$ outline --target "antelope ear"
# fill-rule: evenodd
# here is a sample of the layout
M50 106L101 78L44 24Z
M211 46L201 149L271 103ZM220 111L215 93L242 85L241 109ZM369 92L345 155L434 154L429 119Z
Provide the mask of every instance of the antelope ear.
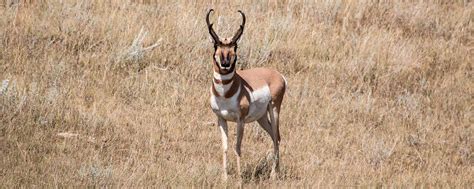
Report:
M220 40L217 42L215 42L212 36L208 36L208 39L210 43L217 44L217 45L222 43L220 42L223 40L225 40L219 37L218 39Z
M242 39L242 37L239 37L236 41L236 42L234 43L239 44Z

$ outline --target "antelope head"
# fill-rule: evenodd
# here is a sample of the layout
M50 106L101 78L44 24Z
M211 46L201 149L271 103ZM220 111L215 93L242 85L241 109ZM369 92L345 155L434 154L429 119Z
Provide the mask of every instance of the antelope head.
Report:
M207 14L206 19L207 24L209 32L212 38L214 46L214 52L213 61L215 70L222 74L233 72L235 68L235 64L237 60L237 54L236 56L237 47L237 43L241 36L242 36L246 20L245 14L241 10L237 11L242 15L243 19L242 23L237 31L232 38L225 38L221 39L216 33L213 28L213 24L209 20L210 13L214 11L212 8Z

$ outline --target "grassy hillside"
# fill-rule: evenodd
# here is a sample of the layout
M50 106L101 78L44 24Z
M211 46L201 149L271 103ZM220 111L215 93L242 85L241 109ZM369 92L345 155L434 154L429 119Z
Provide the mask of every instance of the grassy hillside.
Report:
M0 154L0 184L7 188L20 185L49 186L57 185L174 186L178 185L235 186L237 182L235 156L229 152L231 177L228 183L221 183L221 142L216 120L208 102L212 73L211 57L213 50L204 19L208 8L217 9L212 19L220 36L231 36L237 29L242 17L236 12L239 8L247 14L247 25L238 50L240 69L259 67L273 67L285 75L289 85L283 104L281 116L281 173L278 181L269 181L268 159L272 149L270 137L255 123L247 124L242 147L244 176L243 183L247 186L422 186L426 185L449 186L472 186L474 182L474 109L473 49L474 45L474 5L472 1L355 1L210 1L161 0L153 1L91 1L77 2L70 0L19 3L7 0L0 3ZM235 126L230 124L230 144L235 142Z

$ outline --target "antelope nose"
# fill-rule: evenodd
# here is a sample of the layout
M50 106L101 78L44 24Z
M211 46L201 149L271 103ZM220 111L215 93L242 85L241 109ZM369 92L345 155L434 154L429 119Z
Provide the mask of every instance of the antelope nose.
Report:
M229 67L230 66L230 62L226 60L224 60L221 65L223 67Z

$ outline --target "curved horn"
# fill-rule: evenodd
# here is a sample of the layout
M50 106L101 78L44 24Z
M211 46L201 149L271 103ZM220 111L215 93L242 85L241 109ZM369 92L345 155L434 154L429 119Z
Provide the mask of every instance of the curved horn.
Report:
M240 10L237 11L242 15L243 20L241 25L239 29L236 33L232 39L231 45L232 44L236 44L237 42L240 38L243 33L244 28L246 20L245 14Z
M209 32L214 41L215 44L221 43L218 36L212 27L214 25L210 23L209 19L210 13L214 11L213 9L210 9L206 16L206 20Z

